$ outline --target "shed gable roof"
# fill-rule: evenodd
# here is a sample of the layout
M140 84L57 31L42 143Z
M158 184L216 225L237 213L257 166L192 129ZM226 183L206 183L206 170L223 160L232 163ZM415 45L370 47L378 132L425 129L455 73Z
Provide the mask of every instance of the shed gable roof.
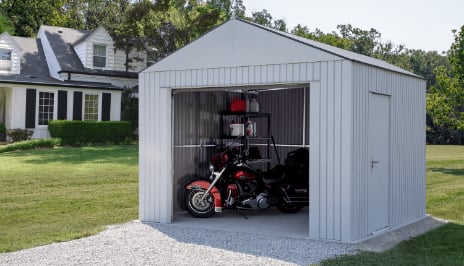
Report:
M211 31L148 68L144 72L156 71L190 69L260 65L341 60L349 60L416 77L418 76L408 71L378 59L373 58L311 40L288 33L269 28L255 23L239 19L231 19Z
M332 60L340 60L343 58L318 49L311 48L304 44L290 40L277 35L272 32L255 27L240 20L233 19L228 21L189 44L163 59L153 65L145 71L155 70L173 70L186 69L209 68L229 67L253 65L265 65L280 64L300 62L312 62Z

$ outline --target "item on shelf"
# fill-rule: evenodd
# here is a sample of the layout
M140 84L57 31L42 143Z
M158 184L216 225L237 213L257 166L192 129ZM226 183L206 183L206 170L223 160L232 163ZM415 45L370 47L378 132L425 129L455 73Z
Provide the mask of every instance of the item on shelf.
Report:
M237 97L233 99L230 105L230 111L233 112L246 112L247 109L246 102L245 100Z
M244 125L240 123L236 123L232 122L229 126L230 130L230 135L233 136L243 136L244 134Z
M259 112L259 102L257 100L257 92L253 92L255 93L249 93L250 102L249 103L248 111L251 112Z
M247 121L246 131L244 132L246 132L246 136L249 136L256 137L256 122L253 122L249 120L250 121Z

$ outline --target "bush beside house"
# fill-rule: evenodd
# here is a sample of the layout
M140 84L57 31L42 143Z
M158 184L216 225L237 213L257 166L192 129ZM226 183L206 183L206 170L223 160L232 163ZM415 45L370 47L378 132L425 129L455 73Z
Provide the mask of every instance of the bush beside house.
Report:
M126 121L77 121L58 120L54 121L49 121L48 127L52 138L61 138L63 145L79 145L93 143L91 144L104 143L113 143L118 144L130 139L132 134L130 122Z
M0 123L0 141L2 142L6 141L6 128L4 124L2 123Z

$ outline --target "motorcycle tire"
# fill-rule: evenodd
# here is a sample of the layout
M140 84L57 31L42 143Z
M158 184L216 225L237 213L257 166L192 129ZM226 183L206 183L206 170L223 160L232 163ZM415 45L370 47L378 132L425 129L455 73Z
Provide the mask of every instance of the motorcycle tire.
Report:
M300 211L304 208L304 204L298 203L287 203L283 200L281 200L277 205L278 210L284 213L296 213Z
M184 200L184 206L186 209L192 216L200 218L207 218L212 216L215 212L214 199L211 194L202 201L200 200L204 194L205 190L201 189L190 189L185 191Z

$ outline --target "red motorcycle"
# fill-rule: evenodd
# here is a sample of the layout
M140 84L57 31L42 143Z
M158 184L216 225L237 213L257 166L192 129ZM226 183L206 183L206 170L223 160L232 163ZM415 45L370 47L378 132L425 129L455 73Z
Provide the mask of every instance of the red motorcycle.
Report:
M192 216L203 218L210 217L216 212L222 212L222 208L231 209L267 209L271 206L275 206L284 213L295 213L300 211L303 207L308 205L309 199L309 177L308 173L309 167L309 155L307 149L301 148L289 153L285 161L285 165L278 165L269 171L265 172L252 168L247 162L247 157L238 151L237 147L229 147L226 151L212 156L210 168L211 173L209 180L199 179L192 182L185 186L184 203L185 208Z

